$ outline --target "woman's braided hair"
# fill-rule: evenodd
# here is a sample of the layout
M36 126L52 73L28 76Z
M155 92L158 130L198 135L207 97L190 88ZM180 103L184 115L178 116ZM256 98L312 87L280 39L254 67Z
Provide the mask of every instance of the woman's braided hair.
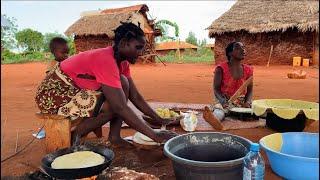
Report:
M128 41L132 39L138 39L142 37L144 37L144 33L142 29L140 27L140 22L138 26L130 22L129 23L125 22L119 22L122 24L114 30L114 35L115 33L114 40L114 45L113 47L116 60L119 55L118 53L119 51L118 47L121 40L124 39Z

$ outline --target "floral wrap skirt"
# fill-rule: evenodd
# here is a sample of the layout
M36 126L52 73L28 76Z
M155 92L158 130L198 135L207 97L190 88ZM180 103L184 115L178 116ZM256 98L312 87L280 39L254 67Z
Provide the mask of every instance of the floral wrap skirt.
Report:
M41 113L48 114L55 114L60 115L71 118L71 120L84 117L92 117L94 109L97 105L98 100L102 97L102 92L98 91L89 90L83 89L78 88L74 83L71 78L62 72L60 68L60 64L58 63L48 72L45 78L38 87L35 99L36 103L40 109Z

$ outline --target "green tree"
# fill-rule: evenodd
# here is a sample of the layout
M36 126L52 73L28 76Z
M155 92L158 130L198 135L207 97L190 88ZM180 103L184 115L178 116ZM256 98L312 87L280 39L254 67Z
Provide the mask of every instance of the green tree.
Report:
M198 41L196 37L195 38L195 33L191 32L189 32L188 36L185 40L186 42L192 44L196 46L198 46Z
M68 36L67 38L66 36L67 43L68 41L68 45L70 52L69 50L69 55L74 55L76 52L74 40L74 37L70 36Z
M198 44L200 45L198 46L205 47L207 44L207 40L204 38L201 42L200 39Z
M16 46L15 34L17 31L16 19L12 17L11 18L6 16L5 14L1 15L7 20L8 24L4 26L1 26L1 49L14 49Z
M25 49L30 52L40 51L43 49L44 39L43 35L39 32L28 28L21 31L17 32L15 36L17 41L18 45L23 48L27 48Z
M160 20L155 23L155 28L160 29L162 33L162 36L158 38L156 38L156 41L161 42L169 40L177 40L179 36L179 29L178 25L174 22L172 22L168 20ZM170 36L169 33L170 28L174 28L174 36Z

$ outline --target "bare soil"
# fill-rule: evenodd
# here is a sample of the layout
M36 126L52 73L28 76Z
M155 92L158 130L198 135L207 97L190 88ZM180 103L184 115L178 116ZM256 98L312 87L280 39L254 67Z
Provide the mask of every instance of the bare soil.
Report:
M15 152L17 131L19 135L18 142L18 149L24 147L32 138L31 134L41 127L43 122L34 115L38 110L34 102L34 98L37 86L45 76L46 63L29 63L27 64L1 65L1 127L2 131L1 154L1 160ZM214 66L205 64L168 64L166 67L161 64L154 65L132 65L131 72L135 83L147 101L173 102L186 103L211 103L212 97L212 83ZM290 66L272 66L268 68L264 66L254 66L254 99L269 98L290 98L315 102L319 102L319 68L301 68L307 72L307 79L287 79L287 73L295 69ZM161 161L161 159L152 159L152 153L147 157L143 156L136 150L127 151L119 149L116 153L117 157L114 164L116 166L122 166L157 175L162 179L174 179L173 169L168 159ZM40 160L45 154L45 147L44 140L35 140L35 142L20 154L9 160L1 164L1 176L19 176L27 172L34 171L40 166ZM253 141L257 141L264 136L275 132L266 128L257 128L249 131L245 129L239 130L231 130L227 132L245 137ZM272 172L267 160L266 156L264 156L267 162L266 171L266 179L281 179ZM319 132L319 125L317 121L311 125L306 131L315 132ZM132 135L135 131L128 129L122 131L122 136ZM104 128L103 136L107 137L108 129ZM141 154L145 155L148 153L144 152ZM147 160L151 162L144 162Z

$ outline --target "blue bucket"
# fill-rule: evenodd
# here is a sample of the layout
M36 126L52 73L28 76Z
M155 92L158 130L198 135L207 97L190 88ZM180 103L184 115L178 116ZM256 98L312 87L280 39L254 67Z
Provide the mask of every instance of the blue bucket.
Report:
M284 178L290 180L314 180L319 179L319 133L292 132L286 133L277 133L269 135L264 137L260 140L260 144L263 149L266 153L270 163L272 169L275 173Z

